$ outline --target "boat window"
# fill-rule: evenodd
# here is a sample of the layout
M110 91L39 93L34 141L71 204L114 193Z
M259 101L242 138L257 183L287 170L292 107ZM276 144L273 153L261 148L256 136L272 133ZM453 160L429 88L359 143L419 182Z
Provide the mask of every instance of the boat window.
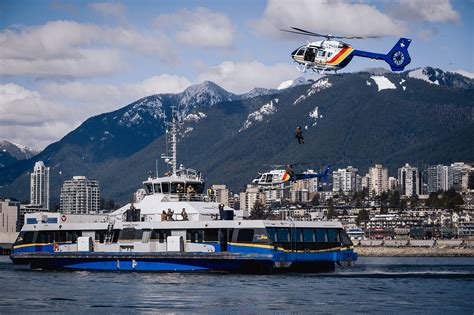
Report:
M199 243L203 242L203 230L198 230L192 229L186 231L186 240L194 243L195 242L199 242Z
M279 228L277 229L278 237L278 242L282 243L291 241L290 240L289 235L289 230L286 228Z
M278 241L277 234L277 230L274 228L267 228L267 231L268 235L272 242L276 242Z
M328 242L340 242L338 229L327 229L328 238Z
M16 244L29 244L33 243L34 232L30 231L32 232L20 232L20 233L15 243Z
M161 193L161 188L160 184L154 184L154 192L157 193Z
M146 193L148 194L152 194L153 192L153 188L152 184L146 183L148 184L145 184Z
M213 242L218 241L218 229L207 229L205 230L204 231L204 241L208 242L215 241Z
M139 229L129 228L125 228L120 231L119 238L121 240L130 240L137 239L141 240L142 238L143 230Z
M339 231L342 244L346 246L352 246L353 244L347 233L342 229Z
M161 243L165 242L168 236L171 236L171 231L169 230L155 230L157 229L153 230L151 237L152 240L158 240L160 244Z
M101 242L99 243L104 243L105 240L105 236L107 232L106 230L96 230L95 233L95 240Z
M292 230L292 238L291 238L293 242L295 242L299 243L303 242L302 233L302 229L300 228L295 228L293 229Z
M237 242L249 243L253 243L254 229L241 229L238 231Z
M161 183L162 189L162 193L169 193L170 189L169 191L169 183Z
M315 230L306 228L304 229L303 230L303 239L305 243L310 243L315 242L315 238L314 231Z
M316 229L316 242L328 242L327 233L326 229L325 229L320 228Z

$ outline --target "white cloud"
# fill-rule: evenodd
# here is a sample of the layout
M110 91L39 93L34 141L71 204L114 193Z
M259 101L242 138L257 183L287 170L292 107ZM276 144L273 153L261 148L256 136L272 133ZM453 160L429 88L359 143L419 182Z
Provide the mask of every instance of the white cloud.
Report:
M164 62L173 62L176 58L169 55L169 49L171 42L165 35L140 32L132 28L125 28L121 27L113 28L103 27L93 24L80 23L72 21L52 21L43 25L31 27L24 27L13 29L6 29L0 33L0 74L7 75L28 75L40 77L53 76L88 77L111 73L125 66L122 60L120 50L124 48L134 52L158 55Z
M47 84L42 87L42 91L48 98L72 104L76 106L81 106L82 110L86 109L88 116L93 115L112 110L122 107L138 99L149 95L163 93L178 93L182 91L192 83L187 78L174 75L163 74L163 75L154 76L137 83L123 84L119 85L105 84L88 84L80 82L54 83Z
M455 22L459 19L459 15L453 8L449 0L399 0L399 4L394 10L394 16L401 19L417 21L438 22Z
M118 109L140 98L157 93L180 93L192 83L184 77L165 74L151 77L140 82L115 86L110 84L86 84L81 82L49 83L44 85L37 91L29 90L19 85L11 83L0 85L0 134L2 138L25 145L41 148L61 138L74 129L82 122L91 116Z
M236 93L245 93L255 87L274 88L278 87L282 82L297 75L295 68L291 64L281 63L270 65L265 65L257 61L235 63L231 61L226 61L218 65L207 68L198 76L198 81L210 80L230 91Z
M253 27L262 33L277 37L287 37L288 34L280 31L280 29L287 29L291 27L297 27L320 33L343 35L376 36L391 35L399 35L406 31L398 22L387 15L381 12L374 6L357 2L353 3L349 3L339 0L304 0L300 1L288 0L269 0L266 7L263 15L259 21L252 22Z
M154 24L157 28L165 29L176 32L176 37L179 42L189 45L203 47L208 47L227 48L231 47L234 37L235 31L230 19L223 14L212 11L206 8L198 8L194 11L184 9L172 14L162 14L155 19Z
M79 111L65 107L56 103L44 99L38 92L29 90L17 84L9 83L0 85L0 133L3 138L21 144L38 148L42 148L53 141L60 138L73 128L79 124Z

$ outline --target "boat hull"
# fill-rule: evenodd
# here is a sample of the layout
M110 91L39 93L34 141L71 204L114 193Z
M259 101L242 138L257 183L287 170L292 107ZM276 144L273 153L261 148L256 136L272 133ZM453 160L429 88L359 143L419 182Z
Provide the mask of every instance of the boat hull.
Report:
M11 255L12 261L16 264L29 264L32 269L73 270L133 271L156 272L221 272L254 273L293 272L313 272L330 271L334 269L334 263L342 260L343 256L348 260L357 260L356 254L351 251L346 251L345 255L339 256L341 252L336 252L331 256L338 260L328 259L327 252L325 257L308 259L301 256L299 260L297 258L290 261L282 259L282 256L276 256L272 254L227 253L186 253L182 252L150 253L113 253L79 252L72 253L44 252L16 253Z

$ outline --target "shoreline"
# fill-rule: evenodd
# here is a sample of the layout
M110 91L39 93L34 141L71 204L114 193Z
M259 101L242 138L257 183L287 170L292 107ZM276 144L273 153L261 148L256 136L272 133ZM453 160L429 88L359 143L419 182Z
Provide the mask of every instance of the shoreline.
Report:
M354 251L357 252L360 257L474 257L474 247L458 247L454 248L442 247L420 247L410 246L396 247L374 246L354 246Z

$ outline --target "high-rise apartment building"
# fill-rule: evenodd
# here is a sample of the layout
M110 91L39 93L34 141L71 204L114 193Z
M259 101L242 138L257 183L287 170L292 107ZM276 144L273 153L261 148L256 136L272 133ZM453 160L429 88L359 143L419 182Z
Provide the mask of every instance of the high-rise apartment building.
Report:
M49 205L50 194L49 187L50 169L44 165L43 161L39 161L35 163L33 172L30 175L30 204L37 206L44 209L49 210L50 204Z
M375 164L374 166L369 168L369 192L370 196L379 195L383 192L388 190L388 169L383 167L381 164Z
M85 214L100 211L100 190L98 181L88 179L84 176L74 176L72 180L65 181L61 190L60 199L60 212L79 214Z
M19 208L20 204L18 201L14 201L9 199L0 199L0 232L7 233L13 233L19 230L17 226L17 222L19 213Z
M343 191L341 192L348 193L353 192L357 190L357 169L350 166L346 167L348 168L343 169L339 169L333 172L333 191L336 192Z
M224 204L225 206L229 206L229 191L226 187L225 185L216 185L216 184L211 186L214 191L214 193L216 198L216 202Z
M404 166L398 169L398 182L401 194L402 195L409 197L413 196L417 196L421 194L421 184L420 173L416 167L412 167L407 162Z

